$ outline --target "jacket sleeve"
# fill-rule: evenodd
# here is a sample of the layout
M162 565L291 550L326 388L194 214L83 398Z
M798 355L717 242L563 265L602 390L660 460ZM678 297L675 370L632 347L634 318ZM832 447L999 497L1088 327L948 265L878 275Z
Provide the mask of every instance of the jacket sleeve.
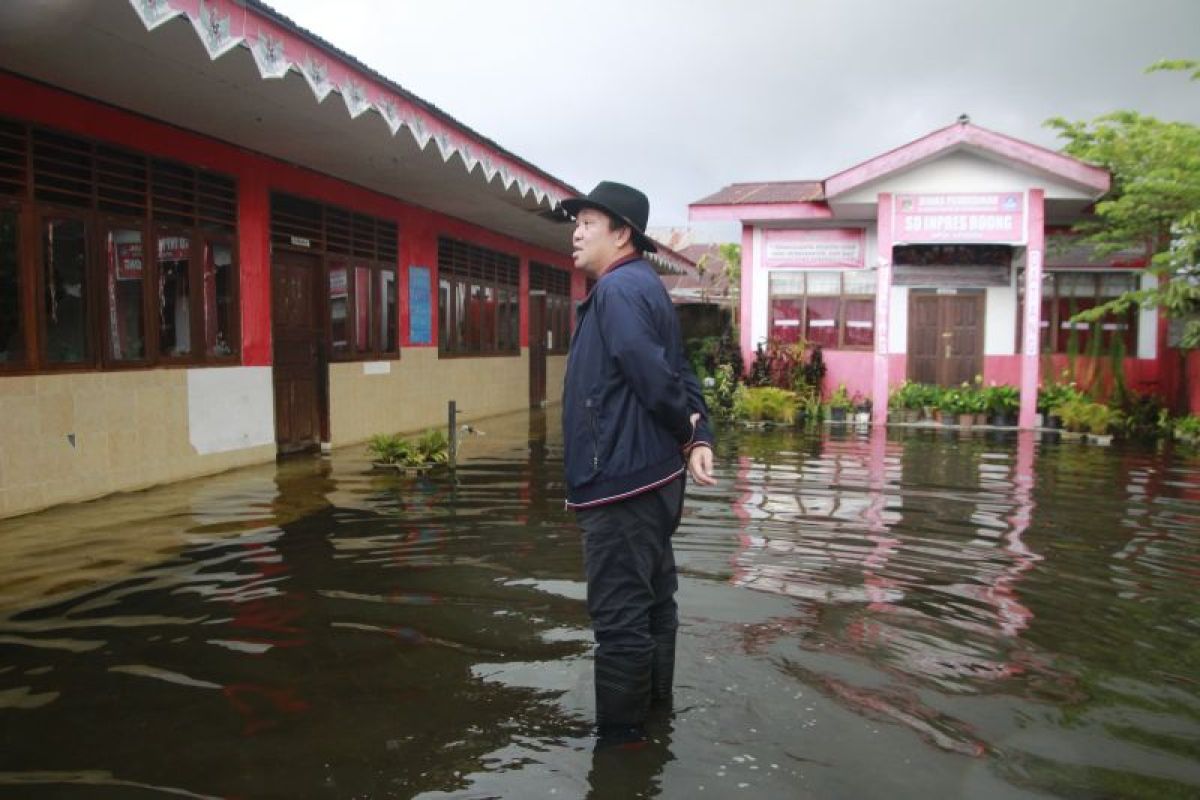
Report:
M691 433L691 439L683 447L685 453L690 452L694 447L703 445L712 448L714 437L708 422L708 411L699 382L681 351L680 357L681 365L680 369L687 392L689 413L700 412L700 417L695 428Z
M675 439L681 447L689 446L693 437L690 415L694 409L703 413L703 400L698 408L692 409L691 389L687 385L682 370L670 362L660 326L656 322L651 301L621 281L614 281L605 287L605 291L595 297L597 321L610 356L640 403Z

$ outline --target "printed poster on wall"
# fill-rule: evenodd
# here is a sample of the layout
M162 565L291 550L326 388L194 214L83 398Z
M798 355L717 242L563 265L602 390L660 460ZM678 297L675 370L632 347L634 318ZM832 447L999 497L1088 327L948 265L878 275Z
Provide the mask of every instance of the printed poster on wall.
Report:
M767 269L790 268L829 268L852 269L863 268L865 263L865 232L861 229L815 229L811 230L766 230L764 236L764 264Z
M1025 240L1025 198L1022 192L984 192L980 193L915 194L899 194L895 196L893 236L896 243L989 243L1022 244Z
M431 315L431 272L429 267L410 265L408 274L409 282L409 319L410 323L409 342L414 345L425 344L432 344Z

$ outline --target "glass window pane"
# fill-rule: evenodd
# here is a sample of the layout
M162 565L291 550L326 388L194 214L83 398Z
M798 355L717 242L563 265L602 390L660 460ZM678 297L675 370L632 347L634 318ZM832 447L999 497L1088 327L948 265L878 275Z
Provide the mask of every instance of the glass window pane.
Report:
M845 331L844 338L844 346L851 347L871 347L874 343L874 300L845 300L844 305Z
M798 342L802 337L802 321L803 299L795 299L773 298L770 305L770 324L769 337L790 344Z
M491 286L483 286L481 293L481 344L483 352L493 352L499 349L498 340L498 310L496 296L496 290Z
M508 310L507 326L508 330L507 337L507 350L511 351L515 351L519 349L519 298L518 293L515 287L510 287L508 294Z
M1096 294L1096 282L1094 273L1058 273L1057 280L1057 297L1069 297L1094 298Z
M844 294L849 295L876 295L876 276L873 272L865 270L849 270L844 273Z
M18 214L13 211L1 211L0 216L0 363L21 363L25 360L21 307L21 290L18 259L19 237Z
M213 356L228 356L234 354L234 282L233 249L231 243L209 243L204 276L204 301L206 353Z
M1112 298L1135 289L1135 275L1128 273L1113 273L1100 275L1100 296L1104 298Z
M805 337L810 343L819 345L824 348L836 348L838 344L838 324L837 315L839 303L839 299L835 297L829 298L814 298L810 297L807 302L807 318L805 332Z
M331 348L334 355L345 355L349 350L348 289L348 270L345 265L331 265L329 272L329 303L331 338Z
M88 357L87 337L86 228L82 220L67 218L48 218L42 224L43 267L45 282L45 350L47 361L54 363L83 363Z
M187 236L165 236L158 239L158 263L159 352L166 357L184 356L191 353L191 297L189 275L191 242Z
M382 351L388 353L395 353L397 349L397 336L396 317L397 293L396 272L392 269L384 269L379 272L380 294L381 301L378 330L378 339Z
M369 268L357 265L354 269L355 279L355 347L358 352L367 352L371 351L370 336L370 312L372 304L370 272Z
M117 361L145 359L144 285L144 252L142 231L134 229L115 229L108 231L105 242L107 295L106 299L109 348L109 357Z
M807 276L807 295L836 296L841 293L841 273L825 271L823 272L809 272Z
M459 352L469 349L469 341L467 313L467 298L468 284L457 279L454 283L454 326L451 332L454 351Z
M804 279L805 273L800 271L772 271L770 275L770 295L802 295L804 291Z
M451 308L450 303L451 292L449 280L443 277L439 277L438 308L438 336L439 350L448 351L452 349L450 335Z

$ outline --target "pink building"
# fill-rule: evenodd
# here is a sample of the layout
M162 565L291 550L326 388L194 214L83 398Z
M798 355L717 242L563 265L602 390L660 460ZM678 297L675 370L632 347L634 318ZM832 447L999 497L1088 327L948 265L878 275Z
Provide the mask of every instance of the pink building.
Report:
M1117 258L1098 259L1085 248L1071 246L1067 231L1111 187L1108 171L972 124L964 119L823 180L734 184L689 206L692 222L737 220L742 223L741 344L748 365L758 344L771 339L820 343L828 366L827 387L842 383L872 399L875 422L886 422L888 389L906 379L952 386L981 375L985 381L1021 387L1020 426L1033 426L1040 371L1066 361L1068 348L1087 353L1096 334L1101 353L1124 352L1126 375L1133 389L1164 392L1172 376L1163 373L1166 327L1153 309L1106 320L1098 330L1068 320L1076 312L1157 280L1141 261Z

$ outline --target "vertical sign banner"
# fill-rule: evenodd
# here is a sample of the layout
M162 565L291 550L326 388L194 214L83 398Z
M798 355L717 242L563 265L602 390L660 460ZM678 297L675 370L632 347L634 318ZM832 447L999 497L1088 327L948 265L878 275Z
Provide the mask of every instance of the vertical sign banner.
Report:
M789 268L819 268L862 269L865 264L865 232L861 229L827 229L781 230L770 229L765 231L764 265L766 269Z
M409 295L409 319L410 323L409 342L414 345L432 344L431 315L431 289L430 268L410 264L408 273Z
M894 238L896 243L990 243L1023 244L1025 240L1025 197L1023 192L985 192L981 193L918 194L897 194L894 203Z

